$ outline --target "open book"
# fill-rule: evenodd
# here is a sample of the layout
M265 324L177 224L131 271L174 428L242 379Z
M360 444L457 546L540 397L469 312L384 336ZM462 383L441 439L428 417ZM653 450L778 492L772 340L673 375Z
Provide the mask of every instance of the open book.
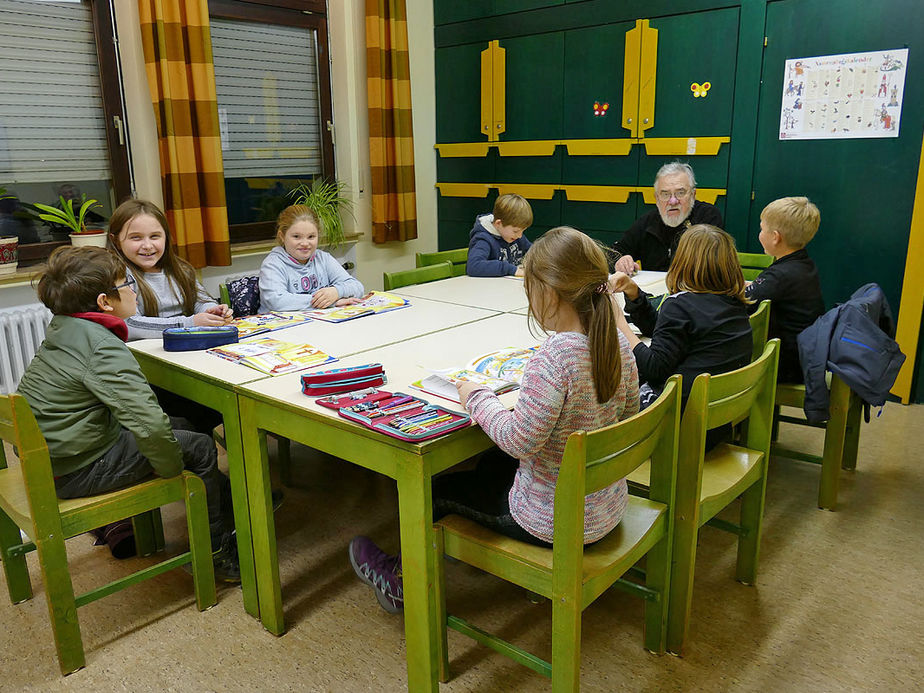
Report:
M372 291L362 298L361 302L345 306L303 311L304 315L314 319L330 322L341 322L361 317L390 311L406 307L410 304L408 300L396 295L385 292Z
M237 327L240 339L291 326L311 321L311 317L307 312L301 311L284 312L279 311L249 316L234 319L231 324Z
M538 346L524 348L507 348L488 353L471 361L465 368L436 372L427 377L409 384L411 387L454 402L460 402L456 386L457 382L468 381L486 386L499 395L518 388L528 359L536 352Z
M294 344L270 338L259 338L246 342L242 342L210 348L206 352L222 358L249 366L262 372L272 375L288 373L336 361L336 358L308 344Z

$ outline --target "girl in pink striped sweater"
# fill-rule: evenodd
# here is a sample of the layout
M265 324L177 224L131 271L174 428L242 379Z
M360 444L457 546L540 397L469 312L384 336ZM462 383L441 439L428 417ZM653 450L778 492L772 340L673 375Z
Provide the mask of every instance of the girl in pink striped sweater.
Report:
M489 389L468 382L459 385L461 402L500 450L483 455L476 469L442 476L433 481L434 519L456 512L505 535L540 546L551 546L555 484L568 435L578 430L594 430L614 423L638 412L638 371L626 338L619 333L606 283L608 275L604 254L594 241L577 230L561 226L546 233L532 247L523 264L530 316L550 336L526 365L517 404L510 412ZM359 536L350 543L350 560L359 577L374 588L380 604L388 611L397 612L403 604L399 557L386 555L369 538ZM585 544L599 540L620 522L628 502L625 479L586 497L585 507Z

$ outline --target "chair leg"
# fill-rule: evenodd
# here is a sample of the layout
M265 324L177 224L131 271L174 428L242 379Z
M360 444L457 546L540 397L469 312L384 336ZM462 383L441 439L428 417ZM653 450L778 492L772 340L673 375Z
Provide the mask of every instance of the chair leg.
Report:
M447 682L450 678L448 651L447 624L447 617L445 601L445 571L443 533L440 527L433 527L436 562L434 580L434 599L436 606L436 619L439 630L437 641L437 654L439 666L439 682Z
M771 441L775 443L778 439L779 433L779 417L781 409L780 406L775 406L774 409L773 421L771 431Z
M61 672L66 675L83 668L86 662L82 642L74 593L67 562L66 550L63 538L59 536L36 540L38 556L46 592L46 596Z
M736 579L745 584L752 585L756 583L757 576L766 481L766 472L760 480L756 482L741 495L740 524L745 533L739 537L736 568Z
M209 523L205 488L201 479L189 473L186 477L185 496L185 505L197 608L201 611L213 606L217 601Z
M33 595L25 555L10 556L8 552L10 547L20 545L22 541L19 527L0 509L0 562L2 562L11 602L17 604L31 599Z
M157 508L150 511L132 517L133 530L135 538L136 554L140 556L148 556L163 550L165 546L161 510Z
M652 653L663 654L665 650L669 609L670 550L671 546L670 537L666 535L658 545L648 552L646 560L646 585L659 593L660 597L659 601L649 600L645 601L645 620L644 643L645 648Z
M284 486L291 487L292 483L291 458L290 450L291 440L282 436L275 436L277 443L277 463L281 482Z
M696 556L696 545L698 533L697 524L698 515L681 519L680 515L675 519L674 540L669 592L668 608L667 651L682 656L687 634L691 609L694 571Z
M580 592L576 595L569 595L552 599L552 693L563 693L567 691L579 691L580 685L581 637L581 609Z
M843 457L841 467L846 470L856 470L861 421L862 402L859 397L851 391L845 436Z
M832 510L836 508L840 472L844 455L844 449L851 392L848 386L839 377L833 377L831 383L830 406L830 417L825 430L824 447L818 501L819 508Z

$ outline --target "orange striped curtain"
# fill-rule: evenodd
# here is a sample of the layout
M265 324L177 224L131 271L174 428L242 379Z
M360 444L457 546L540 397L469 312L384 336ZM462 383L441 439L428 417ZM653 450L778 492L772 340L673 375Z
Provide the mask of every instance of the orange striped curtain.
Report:
M366 39L368 104L371 172L373 241L377 243L417 239L417 231L411 97L405 0L366 0Z
M231 264L229 234L215 83L207 0L138 0L147 77L156 119L166 216L171 226L178 253L196 267Z

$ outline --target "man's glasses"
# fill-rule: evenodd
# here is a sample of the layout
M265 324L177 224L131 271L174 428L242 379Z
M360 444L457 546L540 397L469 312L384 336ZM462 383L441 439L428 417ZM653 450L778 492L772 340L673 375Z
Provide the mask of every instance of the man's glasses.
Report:
M657 193L659 199L666 202L673 198L680 200L684 199L689 195L691 191L687 189L678 189L673 191L663 190Z
M120 284L113 287L112 290L117 292L124 287L130 287L133 291L135 286L136 282L133 278L128 278L126 281Z

